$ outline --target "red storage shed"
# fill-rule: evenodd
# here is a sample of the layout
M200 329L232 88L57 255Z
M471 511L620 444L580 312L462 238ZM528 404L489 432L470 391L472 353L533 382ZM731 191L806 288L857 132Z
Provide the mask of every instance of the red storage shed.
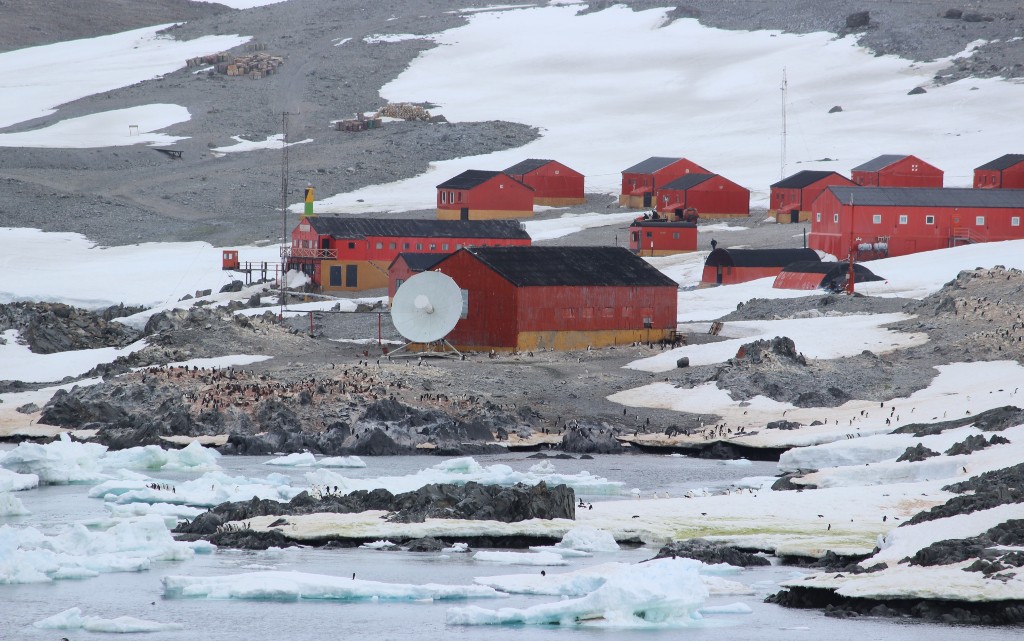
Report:
M681 217L685 211L692 210L702 218L713 217L736 217L749 215L750 191L719 175L706 173L691 173L674 180L655 190L657 212L667 215L671 213Z
M534 190L534 205L561 207L585 203L584 186L584 175L554 160L538 159L527 159L508 168L503 172L516 180L525 184Z
M853 181L833 171L824 171L802 170L770 186L770 207L769 214L775 216L777 222L782 223L804 222L810 220L812 203L826 187L836 185L856 185Z
M809 262L821 261L815 250L802 248L792 249L733 249L715 248L706 259L701 282L701 286L714 285L735 284L763 278L776 276L789 264L802 261Z
M697 227L696 223L670 221L663 219L652 220L648 219L640 219L631 223L629 230L629 247L635 253L641 256L661 256L695 251L697 247Z
M292 244L287 250L287 268L301 271L309 275L314 284L328 291L358 291L388 287L388 267L400 252L449 254L465 246L508 245L531 245L531 239L518 221L506 220L472 221L445 221L421 219L369 219L316 216L303 216L292 232Z
M849 276L849 264L845 261L833 262L811 261L801 261L785 266L773 283L773 288L803 290L825 289L835 292L845 291ZM861 264L854 263L854 283L883 280Z
M533 213L533 189L502 172L496 171L468 170L437 186L437 218L443 220L479 220L502 219L531 217Z
M814 216L808 242L810 246L844 259L849 256L851 245L856 246L856 260L896 256L949 247L966 243L1024 239L1024 190L958 188L922 189L845 187L829 187L814 203Z
M458 349L481 350L524 351L548 348L568 350L644 341L658 341L675 338L678 284L624 247L560 247L494 247L464 249L441 261L433 269L451 276L464 292L465 314L447 338Z
M940 188L943 184L943 171L932 165L925 162L913 155L896 155L891 154L879 156L850 170L852 181L861 186L890 187Z
M974 188L997 188L1024 189L1024 154L1007 154L974 169Z
M619 205L631 208L649 208L653 206L654 194L659 187L689 173L710 173L707 169L685 158L652 157L627 169L622 172L622 185L619 200Z
M388 267L389 287L389 299L393 299L396 292L401 285L414 275L430 269L450 254L446 253L420 253L402 252L394 259Z

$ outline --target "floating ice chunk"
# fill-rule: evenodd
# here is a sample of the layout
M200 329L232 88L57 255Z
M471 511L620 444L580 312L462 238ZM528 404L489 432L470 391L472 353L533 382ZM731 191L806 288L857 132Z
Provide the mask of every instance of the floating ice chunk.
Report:
M549 461L542 461L534 465L529 468L529 471L536 474L552 474L556 472L554 465Z
M456 542L449 548L445 548L442 552L453 553L468 553L470 550L469 544L465 542Z
M390 541L386 540L379 540L377 541L364 543L359 547L369 549L382 549L396 547L396 544Z
M587 552L614 552L619 550L619 546L612 535L607 532L590 526L580 525L566 533L556 547Z
M751 614L753 611L746 603L739 602L731 604L718 606L708 606L700 608L700 613L705 615L710 614Z
M474 606L448 609L447 623L456 625L519 624L557 624L564 625L597 624L605 627L628 628L657 627L683 627L697 625L701 620L699 609L708 597L708 592L698 573L698 564L684 563L670 559L662 559L642 564L628 566L609 576L602 585L585 596L521 609L507 608L492 610Z
M35 474L25 474L19 473L0 467L0 492L8 492L29 490L38 487L39 483L39 477ZM3 466L3 457L0 455L0 466Z
M727 459L719 461L717 465L734 466L748 466L752 465L752 461L742 458L737 459Z
M568 564L561 555L547 552L528 552L530 553L499 551L479 551L474 554L474 560L511 565L550 566L559 566Z
M567 548L553 546L530 546L529 549L534 552L545 552L558 554L564 558L575 558L592 557L593 553Z
M267 465L301 467L311 467L315 465L316 461L315 456L309 452L304 452L300 453L292 453L285 456L274 458L263 463Z
M321 467L358 468L363 468L367 467L366 463L358 456L353 456L329 457L325 457L318 460L317 465Z
M216 577L166 576L162 579L165 596L194 598L225 599L297 600L302 599L350 600L403 600L492 598L508 596L482 585L396 584L298 572L267 571Z
M211 507L227 501L245 501L255 497L286 502L304 490L290 485L288 476L276 473L268 475L264 480L230 476L222 472L208 472L196 479L174 483L158 479L119 479L109 480L92 487L88 496L122 504L135 503L164 503L204 507Z
M106 453L100 461L105 468L120 468L154 470L215 470L220 468L219 463L220 453L214 449L203 447L198 441L194 441L182 449L165 449L155 445L136 447Z
M22 516L32 514L24 505L19 498L14 496L8 492L0 492L0 516Z
M96 616L83 616L81 609L76 606L60 613L34 623L36 628L69 630L80 629L92 632L136 633L181 630L183 625L175 623L164 623L140 619L128 616L123 616L112 619L106 619Z
M342 494L360 490L387 489L395 494L417 490L425 485L442 483L463 484L473 481L481 484L510 486L519 483L534 485L542 481L550 485L566 484L578 493L592 495L620 495L623 483L595 476L584 470L577 474L539 473L534 471L520 472L504 464L482 466L470 456L445 461L410 475L402 476L359 479L349 478L332 471L320 469L306 473L306 479L311 485L337 487Z
M154 514L162 516L169 528L173 528L180 520L190 520L206 511L201 508L165 503L157 503L153 504L143 503L119 504L107 503L106 507L112 517L120 519L129 518Z
M35 474L42 484L96 483L110 477L101 471L100 461L107 449L106 446L93 443L74 443L66 433L61 433L59 440L46 444L24 443L0 456L0 467L23 474Z

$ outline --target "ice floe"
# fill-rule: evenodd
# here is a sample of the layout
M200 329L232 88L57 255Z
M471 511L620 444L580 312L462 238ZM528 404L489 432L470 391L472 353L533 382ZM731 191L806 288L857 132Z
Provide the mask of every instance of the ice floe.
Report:
M90 632L123 633L141 633L180 630L184 629L183 624L173 623L164 623L136 618L129 616L122 616L111 619L105 619L98 616L83 615L81 608L75 607L34 623L34 627L46 629L73 630L81 629Z
M317 459L314 454L307 452L294 453L268 460L263 464L270 465L288 467L329 467L362 468L366 467L366 463L361 458L357 456L325 457Z
M204 507L211 507L227 501L244 501L254 497L287 502L305 489L291 486L288 476L275 473L261 479L233 476L220 472L208 472L193 480L171 482L158 479L140 478L109 479L90 489L89 496L120 504L137 503L163 503Z
M551 566L567 565L568 563L561 555L550 552L520 552L498 551L479 551L474 554L473 559L479 561L508 565Z
M23 516L31 513L24 505L20 499L9 492L4 491L0 491L0 517L5 516Z

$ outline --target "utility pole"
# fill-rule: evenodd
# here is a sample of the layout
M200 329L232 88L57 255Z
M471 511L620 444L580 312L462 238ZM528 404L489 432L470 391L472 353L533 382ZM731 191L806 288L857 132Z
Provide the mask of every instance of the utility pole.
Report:
M787 117L786 110L787 92L788 84L787 86L786 70L784 66L782 74L781 93L781 115L782 119L781 136L781 157L780 180L785 178L786 174L786 154L787 132Z

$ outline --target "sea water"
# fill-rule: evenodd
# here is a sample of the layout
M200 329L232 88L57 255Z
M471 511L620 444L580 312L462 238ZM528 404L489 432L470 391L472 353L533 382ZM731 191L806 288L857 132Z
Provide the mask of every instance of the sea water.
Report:
M445 624L448 608L475 605L486 608L522 608L557 601L558 597L515 595L507 598L433 601L359 601L266 599L260 600L167 598L161 580L165 575L220 576L266 570L315 573L389 583L473 585L474 577L509 574L560 573L612 561L635 563L654 556L654 548L624 548L616 552L569 559L569 566L547 568L499 565L473 559L472 554L391 552L386 550L292 548L263 551L220 550L175 562L154 562L147 571L102 574L93 578L34 584L0 585L0 636L1 640L52 641L65 636L74 641L109 638L109 634L81 630L39 629L32 624L76 606L84 615L108 619L129 616L148 621L182 624L182 629L125 636L156 641L238 641L372 639L390 640L457 639L494 641L532 639L658 640L687 638L714 641L820 640L841 641L909 641L927 636L930 641L1008 640L1019 637L1020 629L956 627L901 620L867 618L834 620L817 611L789 610L762 602L799 569L778 566L747 570L727 578L751 586L753 595L711 596L703 607L750 612L742 614L706 614L703 623L682 628L609 629L598 626L461 626ZM623 493L638 488L643 496L656 492L679 496L688 491L721 491L743 477L774 475L775 464L758 462L742 465L682 458L649 456L598 456L591 460L549 460L561 474L586 472L622 483ZM33 527L52 535L65 530L69 523L106 518L103 501L86 497L90 485L46 486L16 494L32 515L0 518L0 526ZM337 470L351 478L410 475L440 462L434 457L367 457L367 467ZM271 457L225 457L219 462L226 473L256 478L282 470L302 486L308 468L285 469L263 465ZM539 462L522 454L475 457L481 465L503 464L524 472ZM200 472L166 472L158 476L175 480L195 478ZM613 498L606 495L582 496L589 503Z

